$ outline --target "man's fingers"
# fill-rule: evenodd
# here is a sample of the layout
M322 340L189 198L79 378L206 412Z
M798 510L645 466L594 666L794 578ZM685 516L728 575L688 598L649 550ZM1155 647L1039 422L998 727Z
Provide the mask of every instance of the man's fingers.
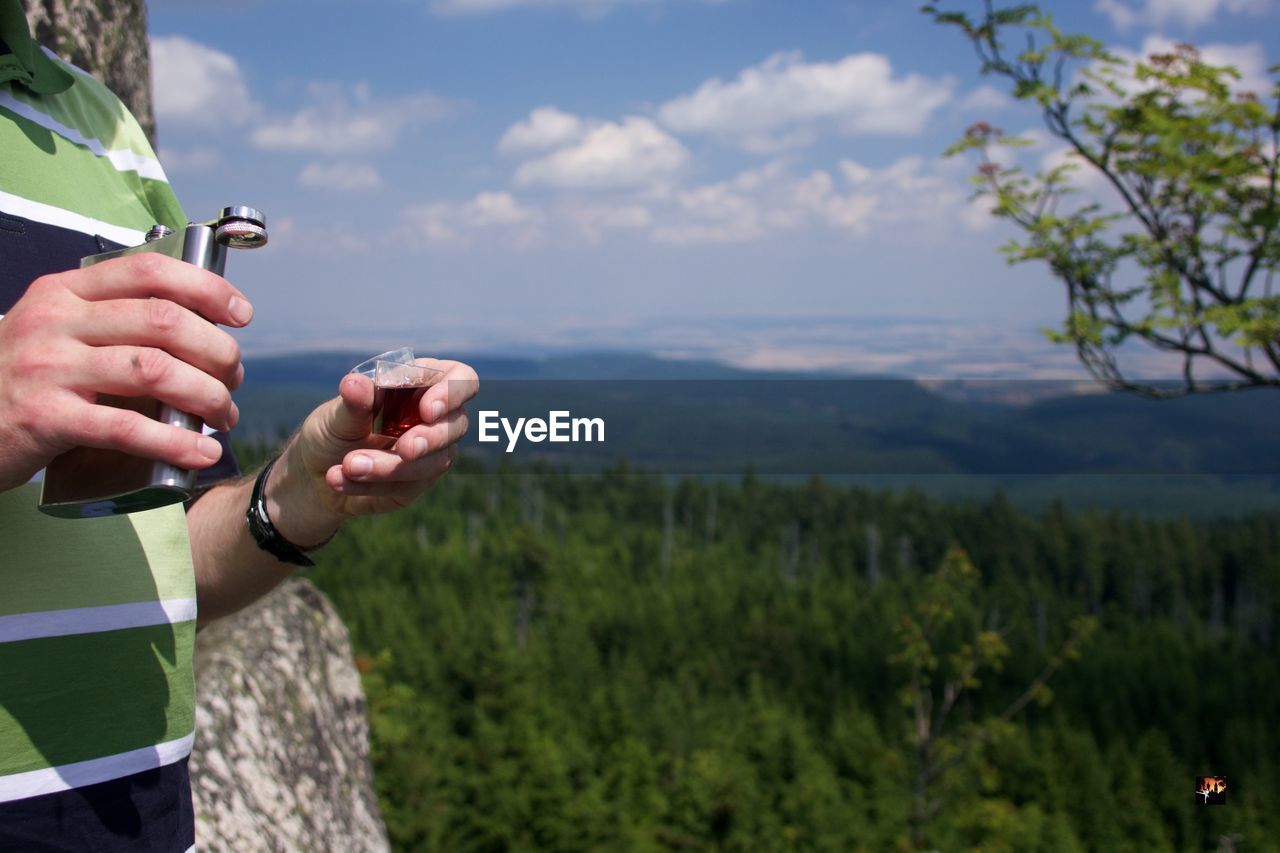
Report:
M353 516L377 514L393 511L408 506L437 482L444 472L430 479L407 483L379 484L358 483L343 479L340 466L335 466L326 478L331 488L342 495Z
M238 419L238 413L225 384L162 350L148 347L112 346L87 349L85 369L77 378L67 383L68 387L87 395L97 393L127 397L153 397L199 417L216 429L231 429Z
M422 457L461 440L469 428L469 422L465 407L451 412L443 419L437 422L414 427L402 435L397 441L394 449L404 461L411 461Z
M218 441L201 433L161 423L138 412L101 405L76 406L68 436L74 445L119 450L135 456L162 461L186 469L198 469L210 466L221 457L222 448Z
M435 384L430 387L420 402L420 411L425 422L432 423L448 412L458 410L477 394L479 389L479 379L474 369L467 365L455 361L424 358L416 360L420 364L443 372L443 374Z
M344 458L343 463L330 469L326 478L329 485L346 496L368 495L389 497L415 494L429 487L452 467L457 454L456 446L452 446L407 463L394 453L371 450L355 451Z
M133 345L161 349L234 388L241 377L240 348L232 336L178 303L158 299L116 299L92 303L68 330L89 346Z
M114 259L56 276L73 294L87 301L155 297L174 301L213 322L236 327L244 326L252 319L253 309L245 295L220 276L194 265L153 252L146 252Z

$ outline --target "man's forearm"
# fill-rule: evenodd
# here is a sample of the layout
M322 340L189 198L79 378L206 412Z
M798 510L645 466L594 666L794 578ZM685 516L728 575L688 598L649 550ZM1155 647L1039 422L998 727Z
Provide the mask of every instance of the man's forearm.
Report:
M214 487L197 500L187 515L195 570L198 601L198 622L202 625L240 609L270 591L289 576L298 567L281 561L261 550L249 534L244 516L253 486L253 480L249 478Z
M254 486L256 474L213 487L196 501L187 515L196 577L200 625L236 612L269 592L297 570L298 566L280 560L260 547L249 532L245 517ZM282 493L288 492L285 481L291 479L287 459L282 458L271 472L267 490L268 511L286 537L302 546L316 545L327 540L340 523L336 518L324 514L303 518L283 507Z

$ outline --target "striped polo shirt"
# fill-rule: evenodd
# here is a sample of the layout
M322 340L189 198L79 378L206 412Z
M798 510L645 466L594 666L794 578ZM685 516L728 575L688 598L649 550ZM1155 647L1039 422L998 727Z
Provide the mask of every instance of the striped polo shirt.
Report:
M188 850L195 841L187 764L194 732L193 648L196 611L194 572L183 509L177 505L125 516L71 520L48 517L37 510L37 484L0 492L0 824L0 850ZM0 0L0 314L4 314L38 276L78 267L81 256L142 242L144 231L156 222L178 229L187 221L142 130L115 96L91 76L57 60L30 41L19 0Z

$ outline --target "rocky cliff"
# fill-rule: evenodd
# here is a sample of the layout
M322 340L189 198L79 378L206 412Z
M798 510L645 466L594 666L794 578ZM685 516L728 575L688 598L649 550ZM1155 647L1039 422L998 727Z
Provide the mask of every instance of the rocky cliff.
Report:
M196 742L191 765L197 827L197 848L204 851L308 850L379 851L389 847L373 789L365 702L346 630L327 599L309 582L294 579L253 606L200 632L196 650L197 705Z

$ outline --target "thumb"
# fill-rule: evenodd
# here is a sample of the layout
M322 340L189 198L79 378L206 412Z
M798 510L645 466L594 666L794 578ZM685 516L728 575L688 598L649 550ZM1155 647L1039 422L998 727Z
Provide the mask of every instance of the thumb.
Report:
M358 441L368 437L372 426L374 397L374 384L369 378L356 374L348 374L339 385L339 397L331 402L329 412L322 422L325 437L344 442Z

